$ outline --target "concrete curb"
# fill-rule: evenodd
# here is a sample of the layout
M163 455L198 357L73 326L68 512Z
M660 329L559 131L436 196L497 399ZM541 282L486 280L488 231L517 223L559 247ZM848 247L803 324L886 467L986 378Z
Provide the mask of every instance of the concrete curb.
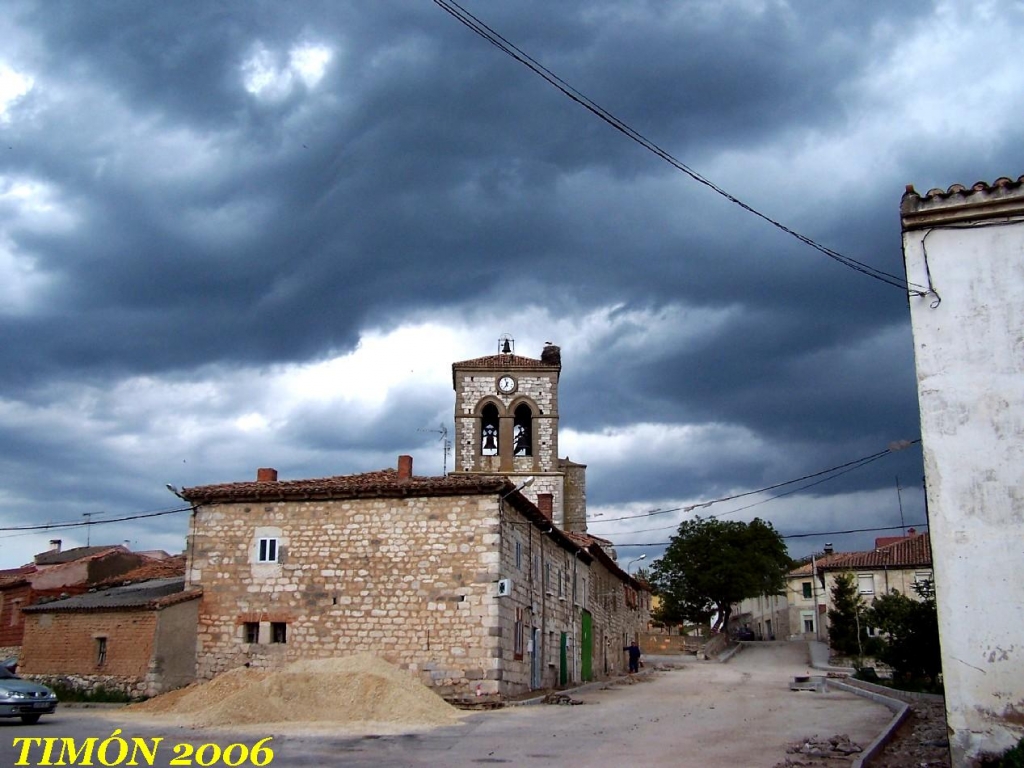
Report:
M583 684L574 688L548 690L543 693L531 698L515 701L504 701L504 707L532 706L541 704L548 695L553 694L558 694L571 695L611 685L619 680L629 676L627 675L622 675L604 680L595 681ZM649 670L642 670L634 675L641 676L649 674Z
M848 684L831 678L826 678L826 687L832 687L849 692L862 697L870 699L885 706L895 713L893 718L878 736L864 750L853 762L851 768L863 768L869 765L871 760L878 755L891 738L897 729L908 717L910 709L907 703L883 694Z
M726 663L732 659L737 654L741 651L744 646L745 645L741 642L729 647L717 656L715 660L719 663Z

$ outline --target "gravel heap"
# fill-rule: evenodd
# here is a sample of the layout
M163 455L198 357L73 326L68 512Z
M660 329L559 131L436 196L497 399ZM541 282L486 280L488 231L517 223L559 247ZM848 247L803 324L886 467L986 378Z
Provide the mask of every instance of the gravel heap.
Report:
M369 653L354 656L294 662L277 670L256 670L242 667L222 674L210 681L193 685L126 708L141 715L168 715L177 722L194 727L242 725L294 722L351 724L372 722L411 726L431 726L451 724L459 720L458 711L406 673Z

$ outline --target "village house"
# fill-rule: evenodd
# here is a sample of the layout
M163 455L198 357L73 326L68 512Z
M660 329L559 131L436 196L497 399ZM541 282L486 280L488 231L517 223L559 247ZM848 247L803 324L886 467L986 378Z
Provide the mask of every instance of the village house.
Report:
M0 572L0 658L19 654L23 642L24 624L23 610L41 600L82 593L106 579L126 572L143 564L148 559L119 545L85 546L62 551L60 539L53 539L50 550L36 555L32 563L20 568Z
M195 638L199 590L184 591L184 557L177 557L148 562L136 569L101 583L87 593L40 603L24 608L24 642L19 662L19 673L48 684L57 683L82 690L103 689L122 692L132 697L148 697L183 686L195 680Z
M935 553L935 582L949 738L954 766L968 766L984 753L999 753L1014 746L1024 735L1024 657L1019 652L1021 623L1024 613L1019 574L1024 566L1024 549L1020 545L1024 475L1024 399L1020 383L1024 374L1021 253L1024 248L1024 176L930 190L922 195L908 185L900 206L906 276L913 289L909 301L913 333L930 532Z
M241 664L266 668L296 659L369 651L411 672L442 695L512 696L533 689L564 685L626 670L623 647L647 626L650 594L645 585L626 574L596 538L586 535L585 466L557 457L559 352L549 344L539 360L514 355L511 339L503 339L498 355L453 364L453 382L456 392L456 470L444 477L415 476L410 456L399 456L397 469L310 480L280 480L274 469L260 469L255 481L183 489L182 496L195 505L189 540L188 586L201 587L196 674L205 679Z
M777 595L764 595L742 601L735 609L731 622L733 631L743 627L751 629L757 639L791 639L828 640L828 611L832 606L832 591L838 574L849 573L855 577L861 597L868 606L874 598L895 591L915 598L914 583L932 580L932 560L929 536L910 527L906 536L877 538L873 550L850 552L834 552L831 547L789 572L785 590Z
M150 579L25 608L26 619L25 640L19 673L46 684L56 683L86 691L101 689L121 692L133 698L152 696L187 685L194 680L195 660L195 632L199 590L184 591L184 576Z

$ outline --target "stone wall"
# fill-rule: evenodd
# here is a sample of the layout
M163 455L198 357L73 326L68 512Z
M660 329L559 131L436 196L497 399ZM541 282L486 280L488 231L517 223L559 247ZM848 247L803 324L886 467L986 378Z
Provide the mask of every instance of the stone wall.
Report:
M516 392L505 394L496 391L495 383L501 371L461 371L456 374L456 399L455 410L456 432L456 471L468 472L477 471L497 472L500 467L506 471L531 472L551 472L558 470L558 434L557 371L531 372L517 370L509 372L517 379ZM529 402L534 409L533 434L534 456L527 460L520 456L504 465L495 457L480 457L479 409L483 400L493 401L498 407L503 420L511 421L514 408L521 402ZM512 432L510 427L501 430L502 448L507 448Z
M481 683L497 689L500 661L493 652L501 629L495 595L499 569L497 496L469 496L276 502L272 504L227 504L201 507L196 517L189 573L190 582L204 586L198 626L197 675L203 679L246 663L256 667L270 667L296 659L370 652L412 672L443 694ZM280 563L256 563L257 538L271 536L279 538ZM246 622L259 626L259 642L246 643ZM284 625L284 642L274 642L274 625Z

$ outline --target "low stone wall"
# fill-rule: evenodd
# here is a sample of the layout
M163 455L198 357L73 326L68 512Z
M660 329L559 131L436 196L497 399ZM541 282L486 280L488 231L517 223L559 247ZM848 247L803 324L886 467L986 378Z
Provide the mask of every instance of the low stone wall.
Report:
M705 642L704 638L656 633L642 633L639 639L639 643L642 653L646 655L675 655L687 653L697 653Z
M4 646L0 648L0 660L6 659L10 657L20 656L21 646Z
M94 693L101 689L121 692L134 699L144 698L149 695L149 687L146 681L116 676L94 675L90 676L74 675L25 675L26 678L48 686L56 685L87 693Z

